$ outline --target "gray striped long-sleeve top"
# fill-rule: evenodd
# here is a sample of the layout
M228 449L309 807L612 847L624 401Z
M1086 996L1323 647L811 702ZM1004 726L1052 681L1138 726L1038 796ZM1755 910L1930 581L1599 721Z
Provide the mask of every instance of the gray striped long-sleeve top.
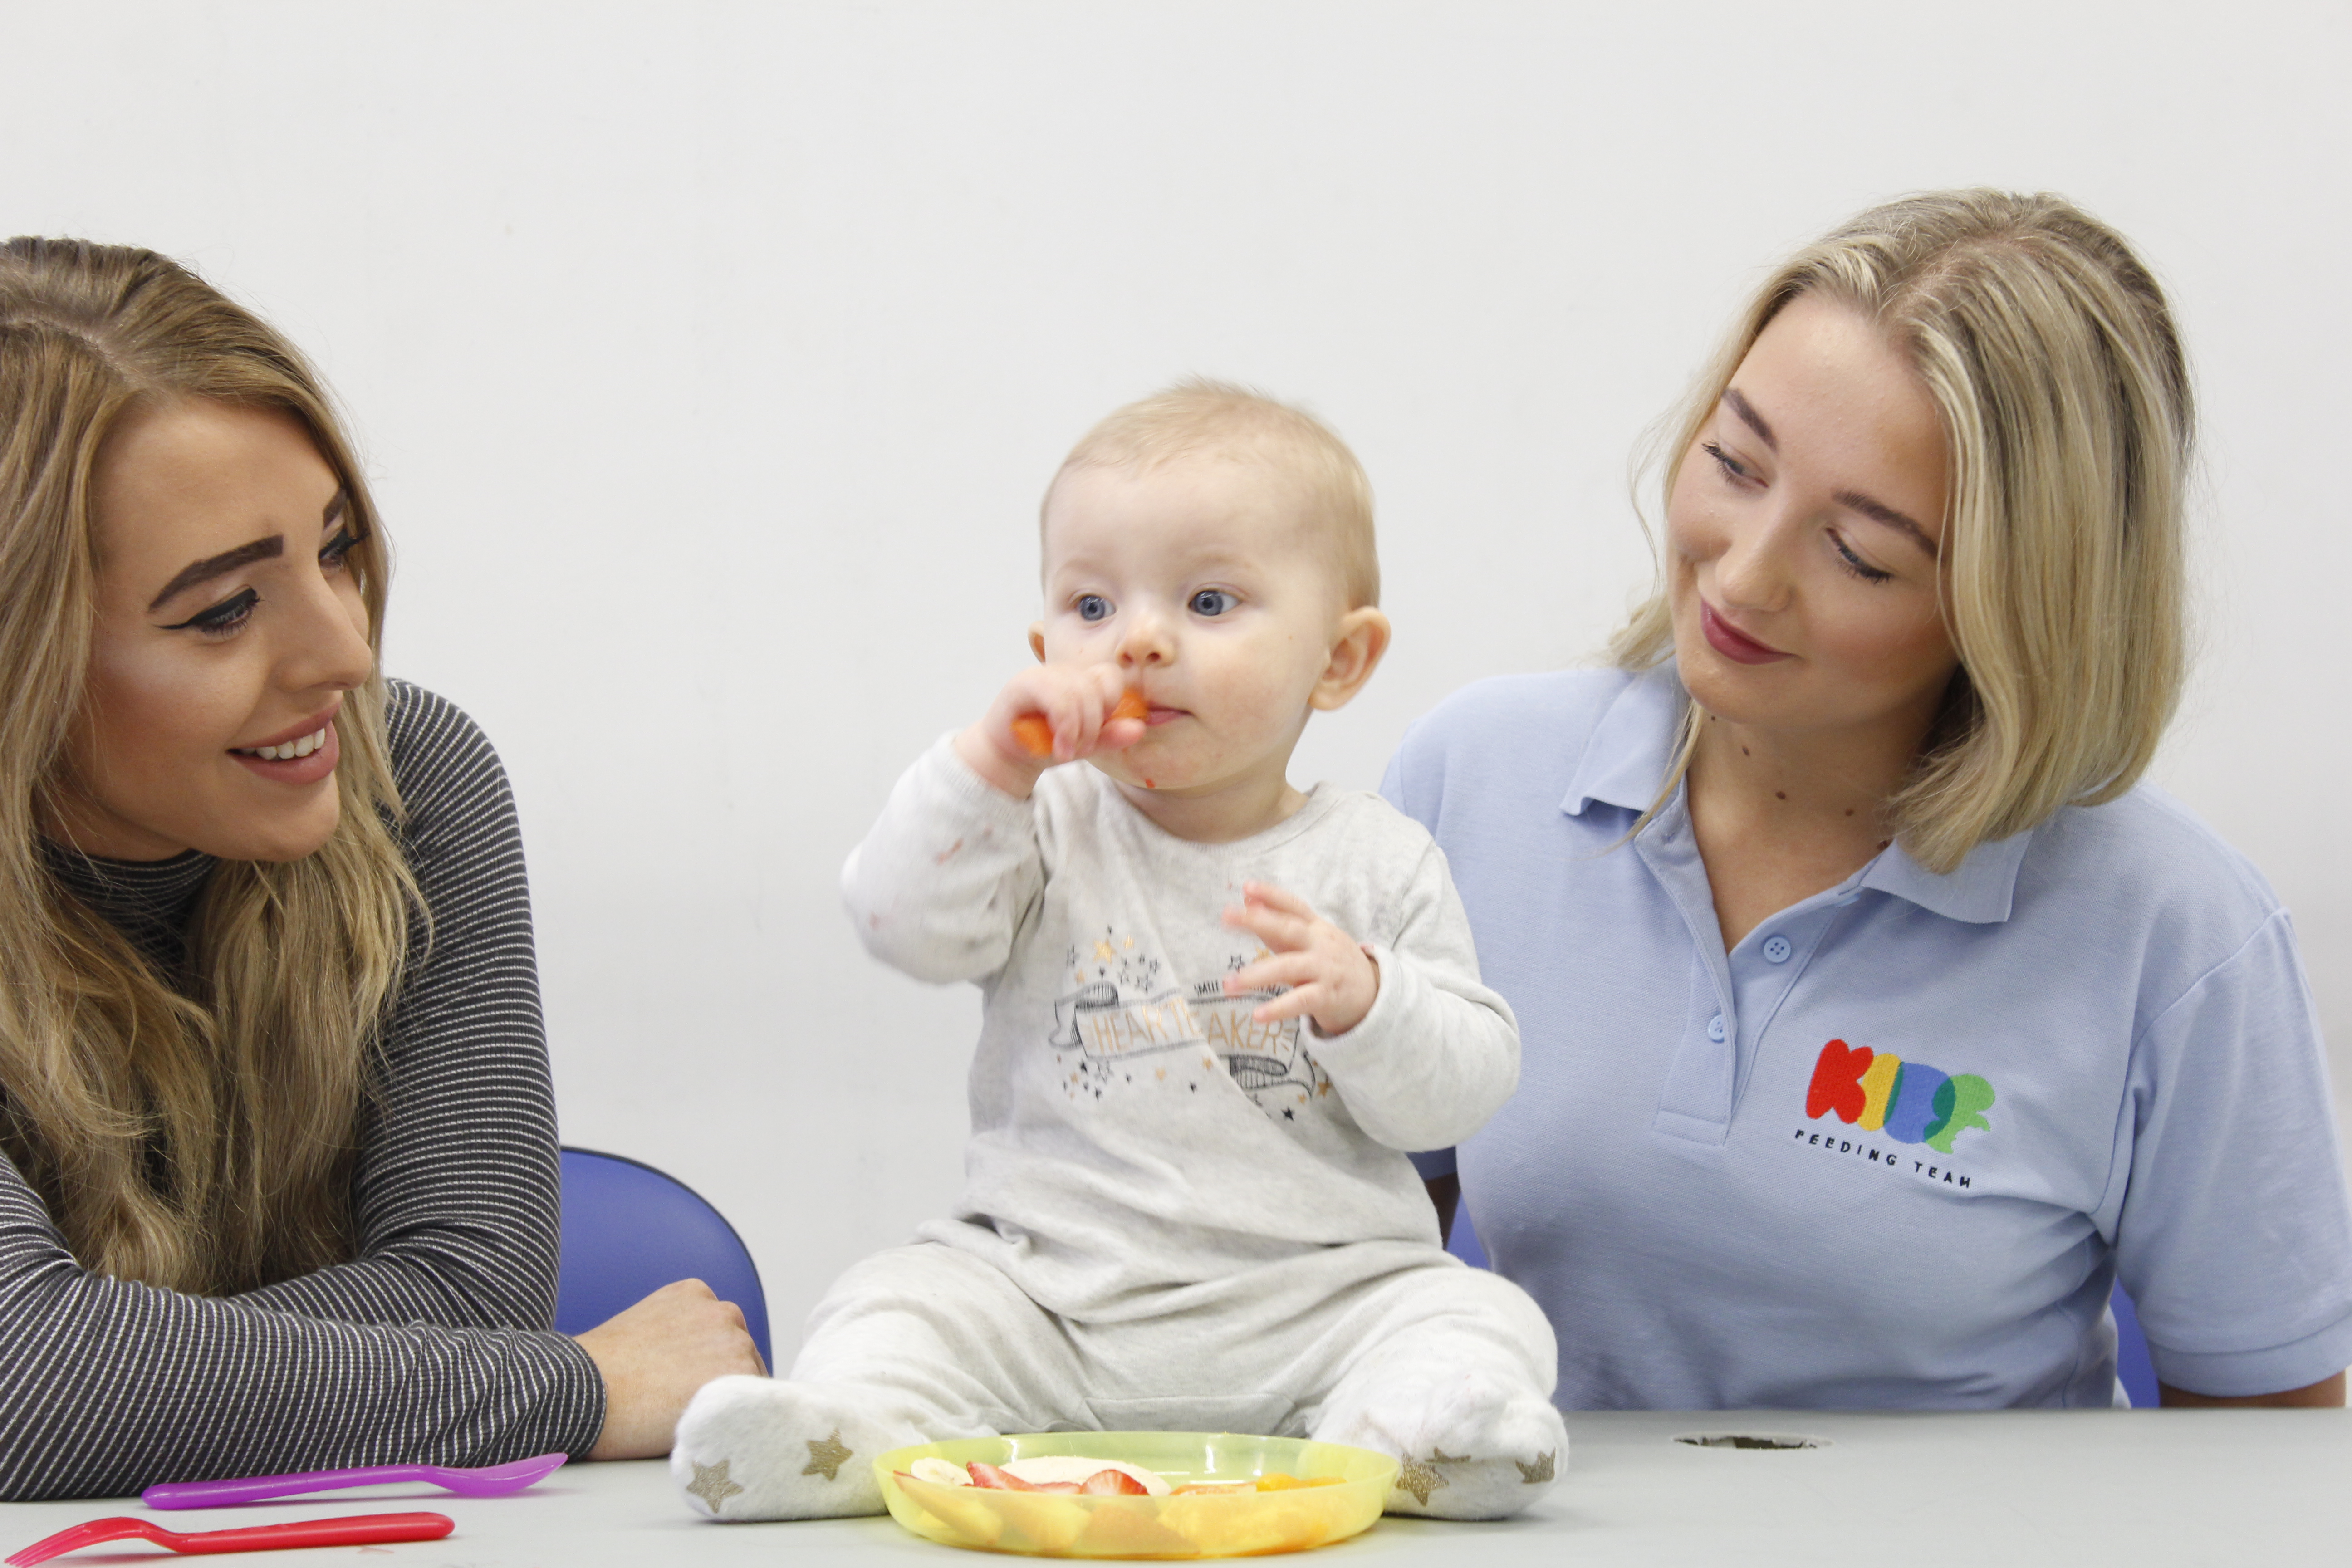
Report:
M0 1156L0 1500L121 1495L156 1482L396 1462L492 1463L543 1452L585 1453L602 1430L604 1391L594 1364L573 1340L550 1331L557 1278L559 1186L556 1134L520 833L505 773L485 736L458 709L425 690L394 682L388 721L394 771L411 814L403 836L434 924L430 945L412 965L387 1026L381 1087L363 1108L353 1195L358 1243L354 1260L230 1299L206 1299L95 1275L78 1264L33 1188ZM149 952L173 952L212 860L194 852L155 864L56 858L76 890Z

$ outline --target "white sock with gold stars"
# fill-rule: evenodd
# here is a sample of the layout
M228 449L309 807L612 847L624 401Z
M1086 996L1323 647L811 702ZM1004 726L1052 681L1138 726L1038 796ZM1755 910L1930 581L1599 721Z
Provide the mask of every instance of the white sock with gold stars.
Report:
M1401 1474L1388 1499L1387 1512L1455 1520L1491 1520L1515 1515L1544 1495L1568 1459L1568 1439L1561 1415L1549 1401L1528 1387L1479 1370L1447 1373L1425 1370L1409 1378L1365 1386L1336 1394L1314 1426L1313 1437L1374 1449L1400 1458Z
M790 1520L876 1514L885 1510L871 1462L883 1451L923 1441L921 1434L866 1413L853 1388L739 1375L718 1378L697 1393L680 1421L671 1456L672 1475L691 1509L725 1521Z

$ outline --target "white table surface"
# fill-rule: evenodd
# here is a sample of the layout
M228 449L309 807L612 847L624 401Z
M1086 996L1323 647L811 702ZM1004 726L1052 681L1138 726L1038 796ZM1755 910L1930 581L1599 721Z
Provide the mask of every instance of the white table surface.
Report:
M1389 1517L1365 1535L1314 1554L1321 1565L1429 1563L1449 1568L1574 1568L1607 1564L2296 1564L2352 1562L2352 1412L2231 1410L1898 1415L1609 1413L1570 1416L1571 1464L1543 1502L1517 1521L1457 1525ZM436 1510L457 1520L457 1532L442 1542L268 1553L239 1560L276 1567L331 1561L432 1568L544 1568L555 1564L859 1564L945 1568L988 1560L916 1540L887 1519L723 1526L690 1515L673 1491L665 1463L569 1466L532 1490L509 1499L467 1501L425 1487L384 1488L305 1502L147 1515L174 1529L205 1529L342 1513ZM0 1556L75 1522L140 1510L132 1504L80 1501L0 1506ZM1791 1452L1700 1448L1671 1440L1690 1431L1797 1434L1829 1439L1828 1447ZM180 1561L135 1541L89 1549L55 1561L89 1565Z

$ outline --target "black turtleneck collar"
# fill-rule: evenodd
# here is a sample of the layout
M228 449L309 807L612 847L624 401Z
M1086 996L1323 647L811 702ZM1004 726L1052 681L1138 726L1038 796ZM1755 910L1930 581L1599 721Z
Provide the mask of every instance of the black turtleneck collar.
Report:
M65 888L113 925L141 951L168 973L178 968L184 956L186 933L193 907L218 859L194 849L161 861L129 861L93 857L44 839L45 859Z

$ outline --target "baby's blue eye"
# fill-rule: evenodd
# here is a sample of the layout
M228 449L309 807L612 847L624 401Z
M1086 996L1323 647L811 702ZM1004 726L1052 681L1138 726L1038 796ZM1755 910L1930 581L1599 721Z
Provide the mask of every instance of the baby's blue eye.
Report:
M1111 612L1111 605L1105 597L1095 595L1084 595L1076 600L1076 608L1082 620L1089 623L1097 622L1107 617Z
M1234 595L1224 590L1204 589L1192 595L1190 601L1190 607L1195 614L1213 617L1228 612L1238 605L1238 598Z

